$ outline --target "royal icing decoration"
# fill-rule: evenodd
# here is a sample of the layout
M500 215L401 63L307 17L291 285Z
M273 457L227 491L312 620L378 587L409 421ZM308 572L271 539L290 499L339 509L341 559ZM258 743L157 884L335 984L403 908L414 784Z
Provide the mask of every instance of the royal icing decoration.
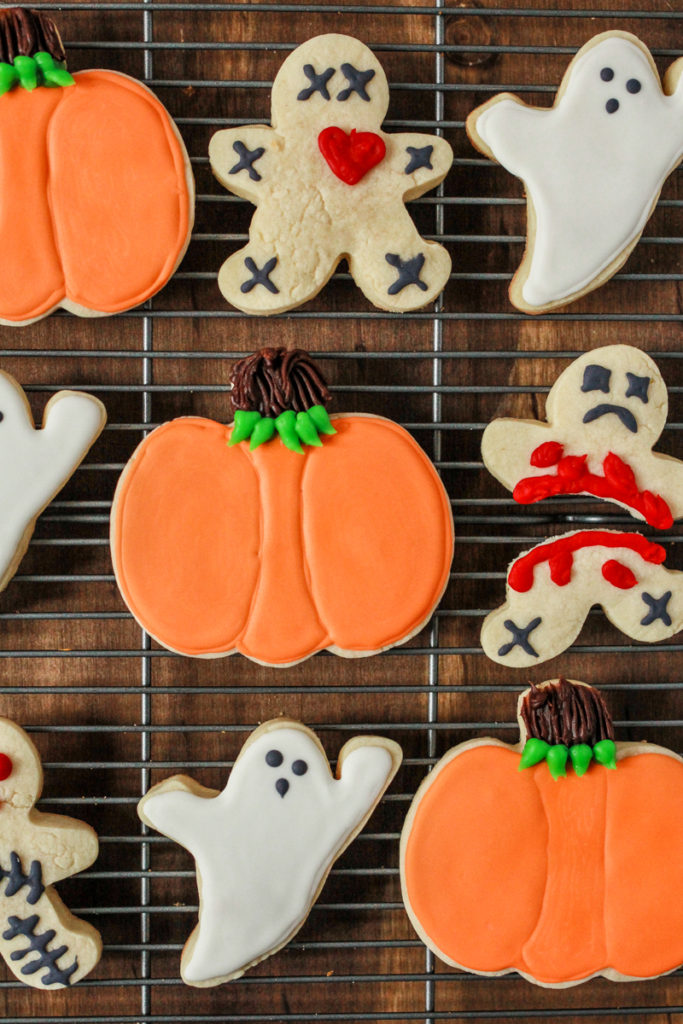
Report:
M538 545L512 562L508 570L506 602L486 617L481 629L481 644L487 656L498 663L516 667L527 667L550 659L568 648L575 640L591 607L600 604L611 623L633 639L653 644L671 637L683 628L683 573L664 567L665 550L639 534L602 530L589 530L570 533Z
M497 418L485 429L482 441L482 454L485 466L511 492L516 501L526 505L555 495L588 494L616 503L657 529L668 529L683 513L683 462L652 451L666 423L668 404L667 390L655 362L644 352L628 345L614 345L592 350L571 363L552 386L546 402L547 422Z
M178 418L157 428L137 447L116 488L111 523L112 556L119 589L135 617L162 645L186 655L215 657L238 651L259 663L286 667L324 649L349 657L372 654L406 641L426 624L447 585L453 550L453 526L449 499L432 464L411 436L394 421L363 414L326 415L329 392L310 358L299 350L265 349L237 364L233 373L234 422L230 427L199 417Z
M4 588L16 571L31 538L37 517L72 475L100 433L106 420L106 412L101 402L89 394L66 391L59 392L52 397L45 408L42 429L36 429L26 397L20 385L7 373L0 372L0 518L2 525L0 532L0 590Z
M604 283L621 267L637 243L657 201L662 185L683 157L683 58L671 65L662 84L650 52L640 40L624 31L601 33L582 47L570 64L551 109L532 108L508 93L496 96L470 114L466 126L471 141L483 153L523 180L527 195L529 222L527 249L509 290L512 303L528 313L541 312L566 304Z
M683 760L671 751L649 743L614 742L611 719L599 694L583 683L553 679L522 693L519 706L520 742L514 747L492 738L473 739L451 749L424 780L413 801L401 836L401 880L405 907L418 934L436 955L456 968L490 976L517 971L530 982L549 987L568 987L600 975L614 981L636 980L668 973L683 964L683 903L678 872L683 862ZM532 763L543 747L547 754Z
M69 74L63 69L64 51L55 26L45 14L11 7L0 12L0 166L3 180L0 195L0 234L5 240L0 288L0 324L17 325L32 323L60 306L81 316L118 313L145 301L165 285L179 263L188 244L193 220L193 180L187 152L166 110L146 87L121 73L97 70Z
M0 951L7 966L17 979L32 987L50 991L72 985L93 970L101 955L100 935L90 924L73 916L52 887L55 883L90 866L97 857L98 843L96 833L85 823L66 816L40 813L34 806L41 793L43 776L38 752L24 731L8 719L0 719L0 895Z
M283 947L302 926L335 860L363 827L400 765L402 753L396 742L378 737L356 737L344 745L338 757L336 777L332 775L324 750L314 733L297 722L280 719L261 724L241 750L223 792L204 788L186 776L175 776L153 787L140 803L137 811L144 822L185 847L195 858L200 899L199 922L187 941L181 959L181 977L188 985L212 986L242 975L247 969Z
M219 287L227 301L247 313L274 314L306 303L322 289L343 257L347 259L352 277L373 305L392 311L412 310L433 301L447 282L452 263L444 247L421 237L403 204L435 187L446 175L452 163L452 149L441 137L412 133L385 133L380 129L390 101L386 75L374 54L358 40L338 33L314 37L290 53L277 75L272 90L272 126L255 125L223 130L214 135L208 151L213 172L224 187L258 206L251 223L248 245L228 258L218 274Z

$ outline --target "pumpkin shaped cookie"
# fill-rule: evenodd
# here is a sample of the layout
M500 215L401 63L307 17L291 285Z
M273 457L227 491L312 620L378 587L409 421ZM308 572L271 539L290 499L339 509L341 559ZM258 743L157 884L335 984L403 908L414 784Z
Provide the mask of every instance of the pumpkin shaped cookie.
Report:
M401 839L401 876L403 896L410 919L424 942L445 962L480 975L517 971L528 980L546 987L567 987L600 975L612 980L638 980L670 972L683 963L683 899L678 871L683 863L683 760L671 751L653 744L614 742L611 720L600 694L587 684L560 679L526 689L519 700L520 742L514 747L492 738L473 739L451 749L422 783L408 812Z
M323 649L348 657L373 654L409 639L426 624L447 585L453 550L453 526L449 498L428 457L405 430L391 420L364 414L326 415L329 390L309 357L301 350L265 349L237 363L233 375L234 423L228 426L198 416L175 419L154 430L137 448L118 482L112 511L111 534L112 557L119 589L137 621L166 648L192 656L216 657L237 651L262 664L287 667Z
M5 240L0 278L0 324L28 325L60 307L82 316L114 314L144 302L164 286L177 267L188 245L193 222L194 187L188 154L169 114L148 88L126 75L100 69L69 74L64 67L65 52L55 25L45 13L18 8L0 10L0 236Z

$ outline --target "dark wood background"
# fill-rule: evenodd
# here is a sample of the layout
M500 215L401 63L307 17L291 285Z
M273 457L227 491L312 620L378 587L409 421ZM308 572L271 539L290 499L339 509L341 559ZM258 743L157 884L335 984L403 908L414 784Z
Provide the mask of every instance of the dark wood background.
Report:
M537 988L512 975L494 981L458 974L426 956L401 907L397 839L410 799L430 764L455 742L488 733L513 741L515 697L531 675L537 681L563 673L603 688L623 739L649 739L683 752L680 642L649 648L629 643L595 611L573 650L530 673L488 663L477 643L482 615L502 601L505 566L525 544L589 523L634 525L614 507L583 499L520 509L480 465L481 430L494 415L542 415L547 389L572 355L611 341L637 344L656 355L671 391L670 420L660 450L681 455L681 170L673 174L642 240L620 276L564 313L532 319L517 313L507 301L507 281L522 256L525 216L520 182L478 157L462 127L468 111L501 88L524 89L527 100L548 105L573 52L599 30L633 30L652 48L661 71L683 50L683 15L678 0L603 0L597 11L589 0L509 0L504 10L489 0L468 7L399 3L262 4L69 3L57 14L73 70L102 66L147 79L178 121L193 161L199 195L195 235L180 272L147 309L95 322L58 314L29 329L0 329L0 363L26 386L37 418L49 394L63 386L90 389L108 405L109 426L73 480L43 516L17 576L0 598L0 711L29 728L47 765L43 807L80 816L98 829L102 854L92 870L60 887L67 902L101 928L106 952L96 972L72 991L43 994L18 985L0 963L0 1012L6 1020L308 1021L624 1021L656 1024L683 1019L682 972L651 982L615 985L601 979L560 992ZM263 669L239 657L210 661L179 658L150 645L126 611L113 580L107 537L109 506L118 475L146 427L187 412L230 419L226 390L233 358L263 344L304 345L318 354L336 393L336 410L366 410L399 419L436 460L453 501L457 535L452 580L434 622L405 648L371 659L347 661L322 654L289 671ZM214 280L219 264L245 238L252 207L225 194L209 173L207 149L212 132L225 125L269 118L269 86L289 48L324 30L349 32L377 49L392 85L388 129L435 130L438 107L457 158L442 192L412 204L412 213L426 235L443 234L455 262L441 308L398 318L374 311L343 272L304 310L278 319L248 319L225 306ZM355 730L382 731L403 743L406 763L360 839L344 854L296 941L238 981L213 990L188 989L178 979L179 952L195 920L197 899L191 858L161 836L144 837L134 807L147 784L184 769L206 785L220 787L246 735L259 721L284 713L318 728L330 758ZM677 529L668 538L668 564L682 569Z

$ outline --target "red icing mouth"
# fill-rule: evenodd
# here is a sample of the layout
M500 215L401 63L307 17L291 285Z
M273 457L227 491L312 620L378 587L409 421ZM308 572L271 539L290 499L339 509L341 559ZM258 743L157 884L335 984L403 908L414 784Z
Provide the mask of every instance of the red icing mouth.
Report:
M551 441L538 446L531 455L530 464L541 469L556 465L557 473L525 478L518 482L513 491L513 499L522 504L534 503L549 496L586 493L602 498L616 500L641 514L648 524L659 529L669 529L673 524L673 516L664 498L647 490L639 491L633 471L627 463L614 453L608 453L602 464L604 476L592 473L586 465L587 455L563 456L563 445Z
M385 143L379 135L369 132L358 132L354 129L348 134L338 127L330 126L321 131L318 137L319 149L335 176L348 185L355 185L375 166L383 160L386 152Z
M8 755L0 752L0 782L5 780L10 776L13 767L12 762Z

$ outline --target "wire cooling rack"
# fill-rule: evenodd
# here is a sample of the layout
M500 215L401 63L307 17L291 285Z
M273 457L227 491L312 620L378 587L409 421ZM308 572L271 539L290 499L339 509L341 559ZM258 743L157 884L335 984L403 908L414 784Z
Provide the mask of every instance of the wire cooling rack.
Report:
M542 990L512 975L486 980L448 969L424 950L401 908L397 840L412 794L430 766L455 742L486 733L513 741L515 697L531 676L486 662L477 642L482 617L503 598L505 565L526 544L585 524L634 525L620 512L585 498L521 508L484 472L478 452L482 428L494 415L542 415L544 394L570 358L599 344L630 341L653 352L669 385L671 408L660 450L681 455L682 172L672 174L640 244L617 279L563 313L529 319L509 306L505 289L524 247L524 205L519 182L472 151L462 127L468 110L504 88L548 104L571 55L591 34L614 27L635 31L650 46L662 71L683 49L683 13L672 3L571 4L446 4L152 3L66 3L55 9L72 70L102 65L140 77L160 96L176 119L191 155L198 186L197 224L187 256L171 284L147 306L116 318L89 321L58 314L29 329L0 329L1 364L25 385L37 416L50 393L64 386L96 392L108 406L109 424L85 463L43 516L18 574L1 597L0 710L30 729L47 768L43 808L74 814L94 824L101 837L101 856L91 870L59 887L68 904L101 928L104 958L92 976L73 990L45 995L20 986L5 970L0 981L0 1003L5 1021L195 1022L610 1020L661 1023L683 1015L682 971L652 982L616 985L600 980L562 991ZM431 624L406 646L372 659L345 660L322 654L288 671L261 669L238 656L212 661L184 659L157 648L126 612L114 584L107 542L108 513L117 475L146 430L175 415L194 413L229 420L228 381L233 358L262 344L303 344L319 356L340 410L363 410L391 416L411 430L437 464L452 499L457 535L451 584ZM391 81L388 128L444 133L455 147L454 167L443 187L410 205L422 233L446 242L455 258L452 277L443 297L430 309L400 318L369 307L342 268L315 302L285 318L248 319L223 304L214 280L219 265L245 238L252 207L224 192L210 177L208 139L220 127L269 119L269 87L285 54L310 35L331 30L356 34L377 51ZM179 981L179 952L195 921L197 899L192 861L183 850L139 825L134 806L152 782L184 770L206 785L221 787L239 748L256 723L284 712L317 728L331 758L352 733L381 732L402 742L406 760L393 786L363 833L338 862L304 928L287 948L226 987L190 990ZM535 682L562 673L600 685L612 707L620 738L649 739L683 752L681 644L631 645L596 611L572 651L532 673ZM669 565L681 568L676 529L665 537Z

